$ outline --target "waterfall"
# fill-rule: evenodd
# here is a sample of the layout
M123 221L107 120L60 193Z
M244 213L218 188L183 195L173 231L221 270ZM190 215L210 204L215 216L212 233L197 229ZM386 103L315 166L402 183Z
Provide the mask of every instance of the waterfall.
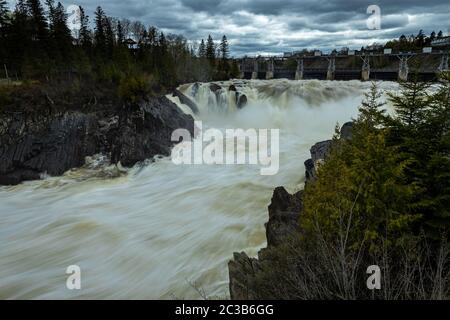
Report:
M226 297L228 293L228 276L227 263L235 252L245 251L254 256L265 243L264 223L268 220L267 208L275 187L282 185L292 192L302 188L305 170L303 163L309 156L309 149L316 142L330 138L337 122L343 124L356 115L364 92L370 87L370 83L355 81L289 81L285 80L255 81L235 80L215 83L215 93L210 83L186 84L178 89L197 104L200 111L196 118L203 121L205 128L280 128L280 172L274 176L260 176L258 167L247 165L219 165L175 166L168 156L129 169L113 168L101 158L90 159L84 168L72 170L61 177L50 177L12 187L0 187L0 298L93 299L108 298L164 299L181 298L200 299L192 284L203 290L209 297ZM66 269L70 264L81 267L82 289L71 291L65 288ZM234 88L248 99L247 105L241 109L237 108ZM386 90L396 90L397 84L386 82L379 85ZM189 112L189 108L180 104L178 98L172 98L184 112Z

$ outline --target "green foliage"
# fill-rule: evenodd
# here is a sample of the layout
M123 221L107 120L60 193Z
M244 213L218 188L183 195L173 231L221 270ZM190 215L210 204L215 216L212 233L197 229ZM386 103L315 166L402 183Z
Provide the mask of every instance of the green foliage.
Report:
M334 138L332 150L323 165L319 168L316 180L308 185L305 191L305 212L302 216L301 226L306 235L315 233L319 227L325 238L331 241L337 238L344 238L351 250L357 250L362 243L368 243L370 250L378 250L374 245L382 240L388 246L398 247L405 238L416 237L423 229L431 240L438 240L443 232L447 232L450 225L450 93L448 75L444 75L439 89L431 93L427 84L416 82L401 84L402 88L400 94L389 96L396 110L395 117L386 117L383 107L384 103L379 101L381 96L374 83L362 104L358 118L354 122L351 140L345 140Z
M0 112L3 111L4 107L9 104L10 104L12 100L11 97L12 90L12 86L8 84L2 84L0 81Z
M126 102L130 103L134 103L138 102L148 96L152 94L152 90L153 80L151 77L133 76L129 76L122 79L120 82L118 89L118 94L121 99Z
M74 37L67 26L67 17L64 7L53 0L46 0L46 9L39 0L18 0L15 10L8 22L7 27L3 28L3 21L7 11L0 5L0 32L0 60L7 65L10 76L24 80L29 79L38 79L42 81L69 81L75 77L103 82L118 84L124 76L132 74L140 76L151 74L162 90L172 88L181 83L219 79L230 79L229 47L225 36L222 40L221 63L216 63L216 46L209 35L207 46L204 41L198 56L185 38L178 35L167 35L153 27L146 28L140 21L131 22L125 19L119 20L108 16L101 7L97 7L93 19L94 30L90 30L89 18L84 9L80 7L80 29Z
M317 173L314 181L308 182L303 195L304 206L300 216L300 229L278 247L268 247L254 277L249 280L252 297L262 299L448 299L450 295L450 252L448 244L450 219L450 74L443 74L439 88L432 90L420 83L403 84L400 94L389 97L396 108L396 116L385 117L381 95L373 84L361 106L358 118L354 121L351 139L340 139L338 129L333 139L331 151L322 165L316 164ZM382 272L382 289L375 292L367 290L365 273L368 265L380 265Z

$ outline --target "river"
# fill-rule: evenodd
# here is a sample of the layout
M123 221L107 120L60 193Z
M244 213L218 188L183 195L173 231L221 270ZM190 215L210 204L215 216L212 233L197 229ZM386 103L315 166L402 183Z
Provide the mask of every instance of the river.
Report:
M236 107L234 93L227 90L231 82L219 83L223 88L217 96L209 90L209 84L180 86L180 90L197 102L200 112L196 117L208 128L280 128L280 170L276 176L262 176L258 165L175 165L168 156L127 170L109 166L101 156L91 159L84 168L69 171L63 177L50 177L12 187L0 187L0 299L177 299L201 299L200 291L212 298L228 298L228 262L235 251L245 251L254 256L265 243L264 223L268 220L267 208L274 188L282 185L292 192L302 188L304 177L304 162L309 156L309 149L314 143L331 137L337 122L342 125L356 115L364 92L370 87L370 83L355 81L333 81L243 80L234 82L240 91L248 97L248 105L239 111ZM66 267L77 264L81 269L81 290L67 290L66 285ZM391 90L396 88L396 83L382 82L381 89ZM184 111L189 112L188 108L171 97Z

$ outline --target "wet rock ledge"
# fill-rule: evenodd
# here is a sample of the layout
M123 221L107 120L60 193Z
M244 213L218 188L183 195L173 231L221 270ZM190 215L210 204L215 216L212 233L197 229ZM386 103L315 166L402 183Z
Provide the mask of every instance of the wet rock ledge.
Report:
M244 252L238 253L234 253L233 258L228 264L229 272L229 286L230 296L232 300L256 300L259 295L255 283L262 270L264 263L266 259L265 252L268 248L275 248L285 242L288 237L298 230L298 222L303 209L303 190L292 195L288 193L284 187L278 187L274 191L268 210L269 214L269 221L265 224L266 230L267 248L259 250L257 258L251 258ZM332 139L315 144L310 151L312 157L305 162L306 174L306 183L310 182L314 180L317 168L325 159L330 150L332 143ZM340 135L341 139L351 139L352 122L348 122L342 127Z
M42 173L57 176L72 168L83 166L86 157L99 153L109 155L112 163L119 163L128 167L157 155L169 155L172 147L171 134L176 128L184 128L193 133L194 124L192 117L183 113L177 106L164 96L148 98L132 105L120 105L89 112L75 111L54 112L47 114L23 112L0 113L0 185L15 185L23 181L40 179Z

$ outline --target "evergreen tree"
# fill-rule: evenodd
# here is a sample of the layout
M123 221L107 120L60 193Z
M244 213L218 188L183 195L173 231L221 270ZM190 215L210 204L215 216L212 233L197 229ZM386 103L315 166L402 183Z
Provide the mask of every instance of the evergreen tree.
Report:
M365 93L365 97L359 110L359 117L356 123L363 125L370 130L372 130L378 127L383 124L386 118L385 114L386 110L381 108L385 105L385 102L380 101L382 94L378 89L376 82L372 82L371 87L369 92Z
M207 40L206 49L206 57L210 62L214 62L215 58L216 58L215 45L211 35L209 35Z
M91 47L92 42L91 33L89 29L89 18L90 17L85 14L85 10L80 5L80 25L79 38L79 42L83 48L88 49Z
M112 19L109 17L105 17L104 21L105 39L105 47L107 56L111 58L112 57L115 43L115 36L112 25Z
M28 10L30 14L30 28L32 40L37 41L35 40L42 42L42 45L47 45L46 41L48 40L48 28L47 21L45 17L44 10L39 0L27 0L26 3L28 7Z
M105 52L106 45L106 41L105 24L104 26L105 18L105 14L103 10L100 6L98 6L95 12L95 45L98 50L103 53Z
M397 115L396 120L397 125L407 128L417 128L418 125L423 122L428 105L427 94L426 90L431 86L427 83L418 81L414 79L410 82L403 82L400 84L401 88L401 94L389 94L390 100L393 104L396 110Z
M198 56L201 58L206 58L206 48L205 44L204 39L202 39L200 44L199 47L198 52Z
M437 32L433 31L432 32L430 35L430 40L432 41L436 39L436 33Z
M51 29L51 35L54 41L62 56L66 58L70 55L71 51L72 40L71 32L67 25L67 15L63 6L59 1L57 5L53 10L53 14L52 16L53 20L51 23L52 28Z
M221 60L222 58L222 62L225 62L229 57L229 47L227 39L228 38L224 35L222 38L222 40L219 47L220 55Z
M6 1L7 0L0 0L0 34L3 34L2 30L5 28L8 20L9 11L8 8Z
M118 45L122 45L125 39L124 40L124 36L121 22L119 20L117 23L117 41Z

